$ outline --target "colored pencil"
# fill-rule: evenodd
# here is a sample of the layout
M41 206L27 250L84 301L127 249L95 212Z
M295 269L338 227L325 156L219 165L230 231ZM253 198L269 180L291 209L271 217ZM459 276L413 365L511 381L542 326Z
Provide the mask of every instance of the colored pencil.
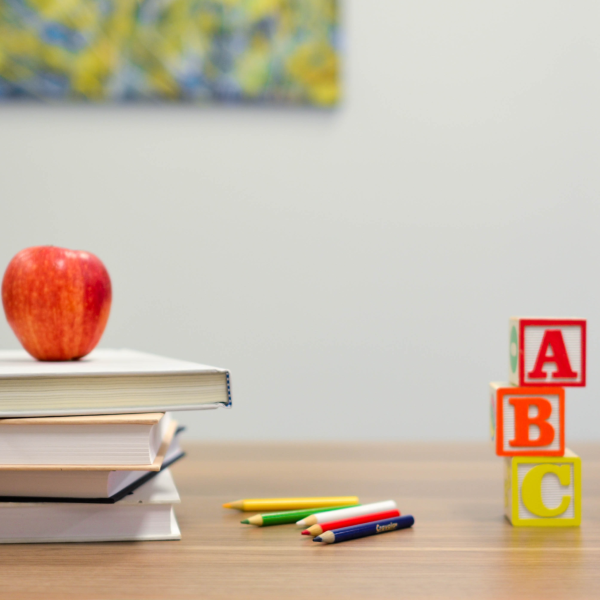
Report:
M410 515L405 516L401 516L383 520L340 529L327 531L321 535L313 538L313 542L323 542L327 544L343 542L363 537L381 534L411 527L414 523L414 518Z
M400 512L396 509L392 510L376 513L335 521L328 523L316 524L301 532L304 535L318 536L326 531L344 528L375 521L379 521L400 516Z
M397 504L392 500L382 502L351 507L334 511L314 514L297 522L297 526L308 527L315 524L320 524L374 513L397 509Z
M308 509L324 507L345 506L351 506L356 505L360 502L357 496L346 496L344 497L317 497L295 498L246 499L224 504L223 507L245 511L259 512L266 511L279 511Z
M336 506L334 507L321 507L309 509L271 513L270 514L256 515L240 522L243 524L250 524L258 526L265 526L285 524L294 523L301 519L311 515L317 512L324 512L344 508L347 506Z

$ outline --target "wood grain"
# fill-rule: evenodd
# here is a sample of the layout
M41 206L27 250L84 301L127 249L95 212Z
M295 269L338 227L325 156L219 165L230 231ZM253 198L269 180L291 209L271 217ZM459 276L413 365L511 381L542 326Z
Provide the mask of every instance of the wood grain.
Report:
M502 517L503 486L502 463L487 444L187 444L188 458L172 467L183 501L176 509L183 537L182 542L163 542L0 546L0 598L154 599L169 598L305 599L326 595L328 600L354 598L432 598L523 599L594 598L600 589L600 445L574 445L573 450L583 458L583 523L581 529L516 529ZM302 536L294 525L258 528L238 524L248 514L222 509L221 503L243 497L255 497L359 494L363 503L394 498L404 513L416 516L414 529L323 547Z

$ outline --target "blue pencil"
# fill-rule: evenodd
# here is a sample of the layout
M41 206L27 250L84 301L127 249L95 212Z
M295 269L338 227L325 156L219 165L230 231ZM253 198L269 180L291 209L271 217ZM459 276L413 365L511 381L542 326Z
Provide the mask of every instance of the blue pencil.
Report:
M313 538L313 542L323 542L327 544L341 542L359 538L398 530L411 527L414 523L414 517L410 515L406 515L387 519L324 532L319 536Z

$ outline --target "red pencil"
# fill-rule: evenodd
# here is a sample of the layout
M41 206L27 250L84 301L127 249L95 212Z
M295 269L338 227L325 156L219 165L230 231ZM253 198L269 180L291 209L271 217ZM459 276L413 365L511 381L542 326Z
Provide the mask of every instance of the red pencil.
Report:
M347 519L327 523L311 525L308 529L301 531L302 535L306 535L317 536L326 531L348 527L365 523L387 519L400 516L400 511L396 509L387 511L365 515Z

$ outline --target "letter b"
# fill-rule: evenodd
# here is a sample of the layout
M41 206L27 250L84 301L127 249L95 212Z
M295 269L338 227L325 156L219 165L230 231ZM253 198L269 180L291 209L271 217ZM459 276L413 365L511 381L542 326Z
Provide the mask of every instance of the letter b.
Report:
M514 413L515 433L514 438L508 443L512 447L530 447L549 446L554 441L555 435L555 431L553 426L548 421L552 414L552 405L549 400L542 397L525 397L521 398L510 398L508 403L514 407ZM538 426L540 433L536 439L531 439L530 432L532 425ZM537 415L532 417L529 413L531 407L537 407Z
M500 456L563 456L565 449L565 393L563 388L549 387L513 387L508 384L491 383L492 437L495 444L496 454Z

